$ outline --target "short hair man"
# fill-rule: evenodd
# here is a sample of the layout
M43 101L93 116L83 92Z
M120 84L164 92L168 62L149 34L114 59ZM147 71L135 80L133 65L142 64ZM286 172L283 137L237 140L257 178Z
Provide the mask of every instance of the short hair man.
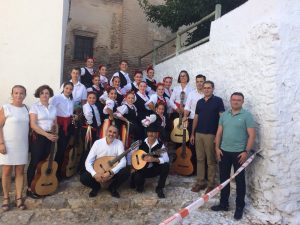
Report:
M117 139L118 134L118 130L115 126L111 125L107 130L106 137L103 138L96 141L95 142L90 150L90 151L85 162L86 171L83 172L80 176L80 182L84 185L92 189L90 193L89 192L89 197L95 197L102 186L99 184L112 180L109 186L109 190L113 197L120 198L120 196L117 190L123 182L127 180L130 174L129 170L126 166L126 160L124 156L117 165L109 171L106 172L102 175L94 170L93 165L96 159L106 156L118 156L124 152L124 147L123 142Z
M223 113L219 121L219 124L216 136L216 148L215 148L217 160L219 161L220 181L221 183L225 181L230 177L231 167L233 166L235 171L244 163L247 158L249 152L253 146L255 139L255 124L251 113L243 109L242 106L244 102L244 96L241 92L236 92L231 95L230 102L232 108ZM245 184L245 174L244 170L235 178L236 182L236 208L234 218L238 220L242 218L245 201L244 201L246 189ZM228 211L229 203L228 205L228 200L230 193L230 186L229 184L221 190L221 195L220 204L212 207L212 211Z

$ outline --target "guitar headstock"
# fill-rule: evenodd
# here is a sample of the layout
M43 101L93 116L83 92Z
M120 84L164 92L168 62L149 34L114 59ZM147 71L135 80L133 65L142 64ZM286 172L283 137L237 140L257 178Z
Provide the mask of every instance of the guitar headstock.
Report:
M181 91L180 96L180 100L183 104L185 97L185 92L183 91Z
M142 143L142 141L140 140L139 140L135 141L135 142L131 144L130 149L133 150L140 146Z

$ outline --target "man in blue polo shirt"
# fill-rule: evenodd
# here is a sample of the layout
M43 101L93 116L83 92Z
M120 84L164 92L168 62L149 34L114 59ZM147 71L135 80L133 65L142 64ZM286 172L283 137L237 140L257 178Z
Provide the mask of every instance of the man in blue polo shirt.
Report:
M213 95L214 87L214 83L211 81L205 81L203 84L203 91L204 97L197 102L193 124L191 136L190 140L193 145L195 142L197 161L197 181L190 191L197 192L207 187L206 193L210 192L215 186L216 169L217 165L215 154L215 147L214 142L215 136L218 126L219 118L221 113L225 111L223 101L220 97ZM205 175L205 159L207 159L207 172L208 184L206 184Z
M231 95L230 101L231 105L231 109L223 113L220 119L216 137L216 157L219 162L220 182L222 183L230 177L231 168L233 164L234 172L244 163L247 158L249 152L253 146L255 139L255 123L251 114L251 113L243 109L242 106L244 102L244 98L243 94L239 92L236 92ZM236 182L236 209L233 217L238 220L242 218L245 203L244 201L246 189L245 184L245 173L244 170L235 178ZM216 205L211 208L214 211L228 211L229 205L228 200L230 193L230 186L229 184L221 190L221 195L220 204Z

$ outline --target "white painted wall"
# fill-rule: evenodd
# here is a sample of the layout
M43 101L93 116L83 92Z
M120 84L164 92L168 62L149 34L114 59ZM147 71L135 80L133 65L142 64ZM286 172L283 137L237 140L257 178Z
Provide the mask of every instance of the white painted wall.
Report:
M252 112L256 120L258 133L256 149L263 150L263 158L257 158L253 164L247 169L248 197L247 212L256 216L260 221L281 224L300 224L300 137L299 133L300 129L300 40L299 36L300 30L300 0L287 0L283 1L275 0L249 0L248 2L214 22L211 28L211 34L209 42L160 64L155 67L156 77L160 80L167 74L171 74L177 78L180 70L184 69L188 71L192 78L200 72L216 83L216 94L222 97L228 108L230 94L235 91L242 91L245 95L245 103L244 107Z
M1 0L0 15L1 15L0 24L1 29L0 40L0 88L1 92L0 99L0 105L9 101L11 89L13 85L18 84L24 85L27 89L28 93L25 103L30 105L35 101L33 94L36 88L41 85L46 84L50 85L55 91L58 91L61 79L66 26L68 14L68 0L46 0L48 1L32 0L28 1L24 0L11 0L7 1Z

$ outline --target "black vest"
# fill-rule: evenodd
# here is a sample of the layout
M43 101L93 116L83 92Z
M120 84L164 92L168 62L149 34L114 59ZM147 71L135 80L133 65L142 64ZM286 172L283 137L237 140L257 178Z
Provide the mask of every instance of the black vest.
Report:
M128 109L128 113L123 115L129 122L136 123L137 121L137 115L136 110L131 108L126 104L125 104Z
M117 96L116 100L118 104L118 106L122 106L121 105L124 99L124 97L121 93L120 95L117 91Z
M143 150L147 153L149 153L149 151L150 151L148 146L144 140L142 144L139 148L139 149ZM162 143L159 139L158 142L158 144L154 146L151 150L151 152L155 151L162 148L163 144L163 141Z
M85 68L84 67L85 71L84 75L82 75L80 79L82 84L84 84L86 88L92 87L93 86L92 79L93 75L89 73L89 71Z
M137 93L139 91L138 87L137 89L133 83L131 83L131 90L135 92L133 93Z
M121 71L119 71L120 85L121 89L122 88L126 85L127 85L127 81L125 77Z
M156 92L157 87L156 84L156 80L150 81L152 80L146 79L147 86L149 86L152 90Z
M137 109L138 116L137 116L139 121L143 120L144 118L145 120L145 117L150 115L152 111L147 109L146 109L145 105L146 101L144 101L137 93L136 95L136 102L135 100L134 104Z

